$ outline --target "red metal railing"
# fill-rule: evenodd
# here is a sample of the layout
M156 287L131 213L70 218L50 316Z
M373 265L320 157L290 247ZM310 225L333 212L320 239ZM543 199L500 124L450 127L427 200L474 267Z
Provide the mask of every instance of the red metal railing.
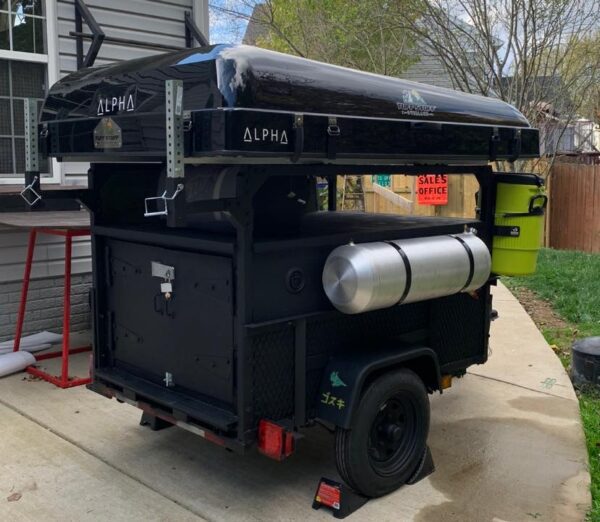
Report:
M31 365L25 370L31 374L47 381L61 388L68 388L89 383L92 379L88 377L69 377L69 355L91 351L91 346L81 347L70 349L71 281L72 237L90 236L90 229L68 229L32 228L29 237L27 254L19 309L13 351L19 351L22 335L35 246L38 234L45 234L65 237L64 299L63 304L63 329L62 350L34 356L39 361L62 357L61 372L60 376L55 376Z

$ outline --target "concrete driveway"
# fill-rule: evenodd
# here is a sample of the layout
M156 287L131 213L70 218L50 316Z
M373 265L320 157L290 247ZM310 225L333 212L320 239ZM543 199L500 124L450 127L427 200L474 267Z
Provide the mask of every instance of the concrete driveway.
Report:
M332 436L320 427L308 430L295 455L281 464L254 453L244 456L229 453L177 427L156 433L138 426L140 412L133 407L105 399L82 388L60 390L47 383L29 380L20 374L0 380L0 520L122 521L253 520L331 520L329 512L311 510L312 496L320 476L336 478ZM370 502L347 520L405 521L582 521L591 504L586 454L577 400L562 366L517 300L502 286L495 290L495 305L501 316L493 325L490 362L482 367L473 367L463 379L455 380L452 389L431 398L432 412L430 443L437 471L422 482ZM82 373L86 364L86 356L74 357Z

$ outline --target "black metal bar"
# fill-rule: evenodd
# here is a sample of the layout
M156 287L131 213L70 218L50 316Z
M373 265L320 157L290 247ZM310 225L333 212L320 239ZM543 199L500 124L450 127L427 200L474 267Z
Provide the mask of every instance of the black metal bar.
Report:
M75 31L70 31L68 34L76 39L76 43L77 61L78 69L92 66L96 58L102 43L105 42L119 44L134 47L150 48L160 50L170 51L181 50L180 46L164 44L153 44L132 39L106 36L86 5L83 0L75 0ZM184 20L185 34L185 44L187 48L192 48L195 40L202 46L209 46L208 40L194 22L192 15L189 11L186 11ZM83 39L93 40L87 53L84 58L83 51ZM92 33L83 32L83 20L87 24Z
M328 211L335 211L337 206L337 175L329 176L328 177Z
M94 192L87 188L82 188L80 189L68 189L62 190L58 189L54 190L47 190L43 192L44 199L59 199L63 200L67 199L76 200L83 202L87 201Z
M184 19L185 25L185 35L186 47L189 48L193 47L193 41L195 40L202 46L209 46L210 44L206 37L198 27L195 23L191 14L189 11L185 11Z
M376 173L383 173L393 175L443 174L463 174L467 175L489 168L478 165L380 165L376 164L354 165L344 165L325 164L321 165L286 165L286 172L292 174L296 174L296 170L303 174L308 173L322 177L327 177L335 175L355 175Z
M494 220L496 192L496 185L493 175L493 171L491 167L487 166L474 169L476 178L479 183L480 187L478 198L478 203L477 218L484 223L486 231L485 238L487 245L491 252L494 230Z
M133 47L139 47L163 50L181 50L180 46L161 44L155 44L147 42L143 42L130 39L109 36L105 36L104 42L121 44ZM70 31L69 35L79 40L80 38L87 39L93 39L94 35L93 34L77 31Z
M243 443L247 436L246 432L250 430L253 413L251 401L252 393L251 386L252 376L249 372L251 355L248 344L248 338L245 333L245 323L250 322L251 312L251 298L252 242L253 231L251 207L247 207L238 213L234 213L234 222L236 227L237 243L237 250L235 258L235 297L234 342L236 386L235 395L235 401L237 413L239 420L237 437L239 441Z
M83 38L76 38L76 48L77 70L83 68ZM76 3L75 4L75 27L77 33L82 34L83 26L82 21L82 17ZM92 38L93 38L93 35L88 35Z
M75 8L76 41L77 40L76 48L78 69L89 67L93 65L102 44L105 38L105 35L100 26L83 0L75 0L74 4ZM91 31L91 37L92 41L85 56L83 56L83 21L87 24Z
M267 178L266 173L262 170L246 176L238 178L238 194L244 194L238 200L236 206L231 209L232 221L236 229L236 252L234 258L235 265L234 330L235 363L236 377L236 404L238 420L238 441L243 443L253 440L253 424L252 391L251 356L248 337L246 333L246 324L252 323L252 307L254 296L254 287L252 283L254 220L254 213L253 202L254 196Z
M232 242L218 239L213 240L200 237L196 235L184 233L180 235L175 232L166 234L159 231L155 232L138 230L133 230L125 228L95 225L92 232L96 235L109 237L115 239L135 241L142 243L152 244L163 248L186 249L192 251L202 251L209 252L213 254L231 255L235 252Z
M225 199L211 200L201 200L193 202L186 203L186 212L189 214L211 212L224 211L231 207L235 202L235 198L223 198Z
M166 222L168 227L176 228L185 226L187 222L186 215L186 211L185 192L181 192L175 199L166 201L166 207L168 210ZM176 194L182 184L182 178L175 178L167 177L165 184L165 189L168 194Z
M302 318L295 322L295 382L294 395L295 399L294 416L294 423L295 427L303 426L306 422L306 364L307 360L306 345L306 319Z

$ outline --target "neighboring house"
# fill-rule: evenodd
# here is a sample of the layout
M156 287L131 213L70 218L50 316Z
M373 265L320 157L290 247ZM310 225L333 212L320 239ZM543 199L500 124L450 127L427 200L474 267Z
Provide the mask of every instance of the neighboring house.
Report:
M542 154L549 154L553 153L560 154L595 153L600 152L600 126L592 121L585 119L579 119L567 124L559 119L549 120L539 125L540 131L540 149Z
M260 38L264 36L268 33L268 26L261 22L261 21L269 18L264 4L256 4L254 7L246 28L242 43L248 45L256 45Z
M572 118L577 110L561 77L556 75L553 76L539 76L534 79L528 91L529 98L525 100L531 108L536 108L537 118L532 123L540 130L540 151L542 155L563 154L592 153L600 151L600 135L599 126L592 121L584 118ZM506 76L504 87L509 88L513 78Z
M49 86L65 75L77 69L76 39L68 33L76 31L75 5L72 0L0 0L0 185L23 185L24 163L23 98L30 97L43 101ZM83 0L107 37L97 56L96 65L145 56L185 47L185 11L189 12L198 27L208 36L208 0ZM61 329L61 317L63 258L64 249L60 238L40 237L36 252L25 331L38 331L42 329ZM0 341L13 336L28 234L0 227ZM88 241L78 241L74 243L73 262L74 281L73 329L88 325L87 296L90 280L90 247ZM85 184L87 164L60 164L54 161L42 163L42 183ZM83 33L92 32L84 22ZM84 42L84 55L89 45L87 38ZM108 41L112 37L120 41Z
M455 89L452 79L437 54L426 45L417 45L418 48L419 60L401 74L401 78L417 82L450 89Z

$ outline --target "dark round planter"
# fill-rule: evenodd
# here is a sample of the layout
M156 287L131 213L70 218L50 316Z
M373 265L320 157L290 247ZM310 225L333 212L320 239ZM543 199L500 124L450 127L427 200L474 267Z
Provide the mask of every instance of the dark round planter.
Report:
M579 385L594 385L600 387L600 336L595 337L591 337L579 340L574 343L572 347L572 362L571 377L574 384Z

